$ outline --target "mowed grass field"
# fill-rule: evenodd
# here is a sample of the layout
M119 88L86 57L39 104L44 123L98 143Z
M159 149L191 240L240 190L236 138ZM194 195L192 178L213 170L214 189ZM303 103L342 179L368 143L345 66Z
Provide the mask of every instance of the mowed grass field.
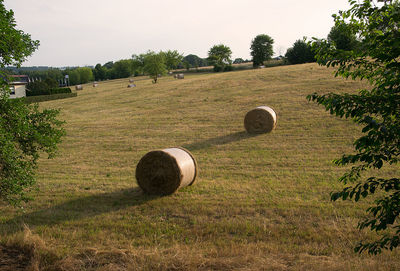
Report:
M25 232L25 242L41 240L42 249L38 257L42 266L56 270L396 270L400 265L400 251L386 252L378 256L360 255L352 251L359 240L376 237L367 231L360 232L355 228L372 199L359 202L331 202L329 193L343 187L337 180L346 169L333 165L332 160L352 151L352 143L360 134L360 127L348 120L343 120L330 115L320 106L306 101L306 95L315 92L353 92L366 84L333 77L333 70L313 64L298 65L224 73L186 75L184 81L162 76L155 85L146 76L136 82L137 88L127 88L128 79L99 82L98 88L86 84L76 98L40 103L43 108L60 108L67 134L59 148L59 156L50 160L41 158L37 174L38 189L31 194L36 198L21 210L0 205L0 232L3 243L18 239ZM166 197L145 196L136 184L135 169L139 159L149 151L177 146L186 147L198 161L199 174L194 184ZM244 131L243 118L248 111L260 105L268 105L278 113L277 127L272 133L250 136ZM398 168L383 168L380 174L394 174Z

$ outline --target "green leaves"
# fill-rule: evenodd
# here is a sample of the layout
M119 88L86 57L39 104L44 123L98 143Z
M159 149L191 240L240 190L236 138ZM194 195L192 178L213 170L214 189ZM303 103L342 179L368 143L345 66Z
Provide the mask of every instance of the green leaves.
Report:
M35 183L34 173L40 152L46 152L50 159L56 152L57 146L65 132L61 127L64 122L57 120L58 110L49 109L40 111L37 105L33 106L25 104L22 100L5 98L0 98L0 170L0 199L5 201L13 205L18 205L22 201L27 201L30 199L27 195L30 190Z
M56 110L46 110L40 111L37 106L26 105L22 100L16 99L9 99L8 94L8 84L2 77L1 69L8 65L19 65L38 48L39 42L31 40L30 35L16 29L12 11L8 11L4 8L3 0L0 0L0 200L1 200L13 205L18 205L23 201L28 201L30 198L28 194L35 182L34 174L37 162L40 152L46 152L51 158L57 150L57 146L65 132L61 127L63 123L56 118L59 112Z
M356 184L344 188L342 191L331 193L331 199L335 201L339 199L357 201L379 191L383 192L372 207L367 209L368 218L359 224L359 230L367 228L377 232L384 231L389 232L386 236L374 242L368 243L361 242L354 250L360 252L367 251L372 254L380 253L384 249L393 249L399 245L400 232L399 228L400 196L400 182L398 178L380 178L372 177L360 182L362 173L370 169L380 169L385 165L393 165L399 162L400 148L400 41L400 6L399 1L395 0L380 7L373 5L372 0L364 0L361 4L356 1L348 1L352 6L350 10L335 15L335 31L344 32L358 37L356 45L352 47L338 46L339 42L337 33L333 33L328 40L314 40L312 46L319 64L337 68L336 76L355 79L368 80L371 85L371 90L360 90L358 94L338 94L330 93L322 95L315 93L307 96L308 100L316 102L324 106L327 111L342 118L350 118L361 125L363 135L354 142L355 154L345 155L334 161L338 165L355 165L338 180L345 184L350 183Z
M251 54L253 58L253 66L256 66L263 65L264 60L268 60L272 57L273 53L273 46L274 40L269 36L265 34L260 34L255 37L252 41L250 49L251 49Z

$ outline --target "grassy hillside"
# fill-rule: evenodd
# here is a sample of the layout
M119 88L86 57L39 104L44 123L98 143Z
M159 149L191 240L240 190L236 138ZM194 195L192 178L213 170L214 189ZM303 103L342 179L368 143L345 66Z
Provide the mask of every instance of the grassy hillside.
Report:
M305 96L313 92L350 91L363 87L361 83L332 77L332 71L314 64L307 64L218 74L187 75L183 81L163 76L156 85L149 79L136 81L137 88L127 88L128 79L100 82L97 88L88 85L74 98L41 103L43 107L61 108L67 134L56 159L41 159L37 175L39 190L32 193L36 199L21 211L0 205L0 232L2 240L16 240L24 230L42 241L55 256L42 259L43 265L54 265L67 270L259 270L361 270L393 270L400 265L399 251L373 256L355 254L352 249L359 239L375 237L367 232L359 232L355 228L369 201L362 201L356 205L350 202L330 202L328 193L341 187L337 180L344 170L333 165L331 161L344 153L352 151L352 142L359 134L360 129L352 122L332 117L321 107L307 101ZM183 145L198 159L199 175L194 185L168 197L152 197L144 195L136 185L135 168L141 157L149 151ZM244 132L243 121L246 112L260 105L268 105L276 110L278 118L277 128L270 134L250 136ZM390 174L395 169L384 169L383 174Z

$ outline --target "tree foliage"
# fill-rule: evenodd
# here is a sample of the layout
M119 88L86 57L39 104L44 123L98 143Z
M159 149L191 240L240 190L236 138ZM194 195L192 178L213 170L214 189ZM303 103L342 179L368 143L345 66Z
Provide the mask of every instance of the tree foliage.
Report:
M251 56L253 57L252 62L253 60L253 66L256 67L263 64L264 61L271 59L271 58L273 54L273 46L274 40L269 36L265 34L260 34L255 37L252 41L250 49L251 49Z
M169 50L165 52L161 52L164 54L165 64L168 71L173 70L171 69L176 69L183 59L183 55L179 54L180 53L176 50Z
M321 95L314 93L307 98L322 105L333 114L341 117L350 118L361 125L363 134L354 143L355 153L343 155L340 159L335 160L336 165L352 165L351 169L343 175L339 180L345 184L344 189L331 194L331 199L353 200L357 202L363 198L375 194L374 205L368 208L366 219L359 221L358 229L369 229L379 234L375 241L361 241L354 250L361 252L366 251L373 254L379 253L384 249L395 249L400 243L400 233L399 217L400 209L400 181L398 168L392 172L393 176L372 176L380 173L371 174L369 170L380 169L385 166L396 169L396 165L399 161L400 149L400 23L400 5L398 0L385 2L385 4L378 4L371 0L365 0L361 2L350 0L351 8L334 16L336 27L346 24L359 39L359 43L352 51L340 49L327 40L316 40L313 45L318 63L322 65L331 66L337 69L336 76L355 79L364 79L370 82L372 88L360 90L358 94L336 94L332 93Z
M164 75L167 71L165 63L165 58L163 52L157 53L149 51L144 58L144 71L152 78L154 83L157 83L157 80L160 75Z
M51 157L56 153L57 145L65 131L61 128L62 122L57 120L58 110L48 109L40 111L37 106L26 105L21 99L9 99L8 79L4 71L5 65L15 65L19 66L39 45L38 41L31 40L30 35L16 29L16 25L13 16L13 12L5 9L3 4L3 0L0 0L0 200L12 204L17 205L22 201L26 201L30 198L27 194L35 182L34 174L39 153L45 152Z
M286 58L290 64L297 64L315 62L315 55L309 43L307 43L305 38L302 39L304 40L298 40L294 43L292 47L288 49L285 55Z
M232 51L229 47L222 44L218 44L220 45L215 45L209 50L208 55L208 59L207 59L210 64L214 66L214 71L224 71L226 66L231 64L232 63L231 58Z
M328 34L327 41L331 44L337 49L342 50L350 50L354 49L357 45L358 43L356 35L353 32L351 28L348 24L344 23L343 24L339 24L332 27L330 33Z

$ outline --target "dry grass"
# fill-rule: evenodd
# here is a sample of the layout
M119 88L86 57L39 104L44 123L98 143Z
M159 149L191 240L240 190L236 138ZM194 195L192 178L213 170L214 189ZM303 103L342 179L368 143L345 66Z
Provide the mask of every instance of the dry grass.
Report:
M320 107L306 101L305 96L311 92L350 91L362 87L362 83L334 78L331 70L311 64L216 74L186 75L184 80L175 80L171 77L164 77L155 85L149 79L135 80L137 88L126 88L128 79L100 82L96 88L86 84L76 98L46 102L41 106L61 108L66 124L67 135L56 158L51 160L41 159L38 173L39 190L34 194L36 200L25 207L24 212L0 205L0 234L2 238L10 238L24 230L24 223L57 255L57 266L63 270L332 270L394 270L400 265L399 252L386 252L376 257L354 254L352 248L359 239L375 237L370 233L357 231L354 227L368 205L368 200L355 204L348 202L330 202L329 192L342 187L336 181L344 170L333 165L330 161L352 150L352 142L360 132L354 123L332 117ZM185 147L196 157L200 172L195 184L167 197L152 197L143 195L136 185L135 168L141 157L149 151L175 146ZM259 105L270 105L277 113L277 126L273 133L251 136L244 132L243 119L247 111ZM393 174L397 169L383 169L382 174Z

